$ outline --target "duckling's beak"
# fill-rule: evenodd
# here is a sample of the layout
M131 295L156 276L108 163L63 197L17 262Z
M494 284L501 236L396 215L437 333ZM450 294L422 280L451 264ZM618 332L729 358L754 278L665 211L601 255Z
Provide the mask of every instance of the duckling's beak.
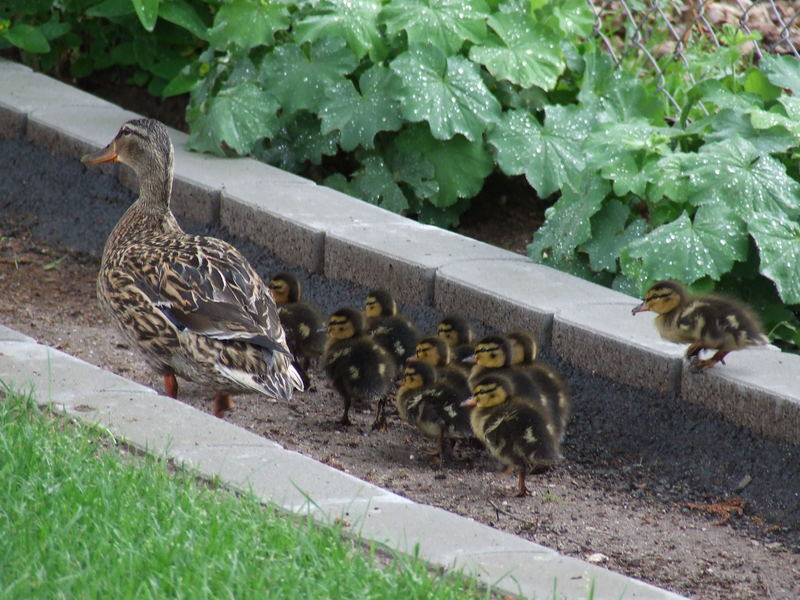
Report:
M475 354L462 358L461 362L471 364L475 364L477 363L477 359Z
M327 333L329 332L329 328L326 326L324 326L319 328L315 331L318 333Z
M460 406L463 407L473 407L477 405L477 401L475 397L476 396L471 396L461 402Z
M648 306L647 307L646 302L642 302L641 304L632 309L632 315L634 315L640 312L644 312L650 310Z
M81 162L87 165L93 165L108 162L119 162L119 157L116 151L114 141L102 149L96 152L85 155L81 158Z

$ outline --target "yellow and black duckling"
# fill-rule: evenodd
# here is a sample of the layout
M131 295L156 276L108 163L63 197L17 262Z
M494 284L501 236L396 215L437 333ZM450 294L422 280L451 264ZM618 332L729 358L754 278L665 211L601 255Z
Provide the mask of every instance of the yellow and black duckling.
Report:
M516 496L521 497L530 493L525 484L526 473L549 467L561 459L558 431L548 411L528 398L523 399L514 394L512 383L504 375L490 374L482 377L472 389L473 395L462 404L474 407L470 416L472 430L477 438L482 441L491 454L510 468L516 469L518 476L518 484Z
M466 373L451 362L450 348L444 339L437 336L428 336L420 340L415 349L416 358L429 364L436 368L437 379L445 381L459 393L463 399L467 398L471 392Z
M451 349L452 364L469 372L470 366L462 361L473 354L474 346L473 340L474 334L467 320L461 317L453 315L448 315L437 325L437 336L442 337Z
M326 340L324 320L318 310L310 304L301 300L301 285L297 277L290 273L283 272L277 274L271 278L267 285L278 307L279 318L286 334L287 344L294 358L294 364L300 375L307 390L310 384L307 372L311 361L319 358L323 354Z
M186 234L178 224L169 206L173 180L173 149L166 127L153 119L135 119L125 123L110 143L100 151L84 156L82 160L87 165L118 161L130 166L139 177L140 195L117 223L106 242L98 275L97 290L100 303L133 346L141 350L150 366L163 376L167 394L177 398L177 375L215 389L214 413L219 416L232 406L231 393L256 390L273 399L289 399L294 389L303 390L302 379L293 366L275 304L261 278L238 250L223 240Z
M562 442L571 411L571 402L569 393L566 383L553 369L541 362L536 360L537 350L537 345L533 337L529 333L522 331L509 331L506 335L511 345L511 364L516 368L523 370L533 381L544 397L550 410L553 421L559 430L559 438Z
M350 425L349 410L353 401L368 404L370 400L384 396L388 391L395 374L394 361L384 349L366 334L364 317L361 312L353 308L342 308L333 313L328 319L327 328L329 337L323 359L326 374L343 399L344 409L340 424Z
M512 366L512 349L511 342L504 336L495 334L483 337L475 344L473 356L464 360L474 363L468 379L471 389L484 376L490 374L498 374L508 377L514 388L515 394L523 397L540 398L540 392L529 374L523 369Z
M432 455L438 456L441 463L445 463L451 458L449 440L471 437L472 433L470 422L470 408L460 406L466 398L444 380L437 379L435 367L421 360L411 359L406 365L402 374L402 380L395 399L400 418L415 426L425 435L438 441L438 451Z
M385 348L395 361L397 367L400 368L406 360L414 356L416 344L419 336L415 327L409 320L398 313L396 303L392 295L384 290L373 290L368 293L365 302L364 313L367 318L367 329L371 337Z
M396 302L393 296L387 290L372 290L367 294L364 307L364 314L367 318L367 330L370 336L385 349L394 361L396 370L400 371L407 360L413 356L418 337L418 332L412 323L402 315L398 314ZM372 429L384 431L387 427L385 412L387 398L383 397L379 399L375 420Z
M674 281L659 281L651 286L645 295L643 302L632 310L633 315L639 312L650 311L657 313L655 321L658 332L664 339L678 343L690 343L685 355L695 371L702 372L720 362L724 363L724 358L729 352L750 346L767 344L768 340L762 331L759 322L749 307L730 299L712 295L690 296L681 284ZM709 359L700 359L699 354L702 350L714 350L715 354Z

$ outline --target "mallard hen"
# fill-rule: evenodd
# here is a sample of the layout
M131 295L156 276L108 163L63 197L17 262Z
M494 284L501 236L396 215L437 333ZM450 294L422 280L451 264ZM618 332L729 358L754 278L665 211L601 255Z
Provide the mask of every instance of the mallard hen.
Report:
M672 281L659 281L651 286L645 295L643 302L632 310L633 315L647 310L658 314L655 320L656 327L662 338L673 342L690 344L685 355L695 371L702 372L721 362L729 352L750 346L767 344L768 340L762 331L758 320L748 307L731 299L713 295L690 296L679 282ZM716 351L709 359L700 359L699 353L705 349Z
M275 304L261 279L242 254L228 243L218 239L187 234L182 230L169 208L173 177L173 149L166 127L153 119L135 119L124 124L114 138L103 150L82 157L86 165L119 161L131 167L139 177L140 197L128 208L109 236L103 252L97 284L99 302L132 345L140 350L151 367L163 376L167 395L177 397L178 388L176 375L216 389L213 412L219 416L232 406L231 393L257 390L272 399L289 400L294 389L303 390L301 378L293 367Z
M561 459L560 445L557 430L547 410L541 407L541 403L514 395L512 383L504 375L490 374L482 377L473 388L473 395L462 403L473 408L470 419L474 435L482 441L491 454L509 467L516 469L518 476L517 496L530 495L525 483L526 473L549 467Z

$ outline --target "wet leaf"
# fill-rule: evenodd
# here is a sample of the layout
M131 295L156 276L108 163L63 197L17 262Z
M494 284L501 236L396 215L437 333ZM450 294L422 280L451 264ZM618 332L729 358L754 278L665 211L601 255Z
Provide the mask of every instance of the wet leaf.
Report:
M566 187L561 196L553 206L547 209L545 223L533 234L533 241L528 247L528 256L536 262L543 263L554 257L558 261L574 259L576 248L587 242L592 236L591 218L602 208L605 199L611 191L610 183L585 171L574 183L574 187Z
M343 80L341 84L329 90L319 112L322 123L322 133L328 133L334 130L340 130L340 142L343 150L352 151L359 145L365 148L372 148L375 135L381 131L398 131L403 123L400 113L400 105L396 98L397 76L386 68L376 65L364 72L359 79L359 92L350 80Z
M469 53L470 59L484 65L495 78L509 80L525 89L535 85L546 90L552 90L564 69L565 65L557 36L547 27L532 23L527 15L514 13L505 14L498 13L491 16L488 22L494 33L481 43L473 46Z
M404 213L409 207L408 201L395 179L391 169L382 156L374 153L361 157L361 167L354 175L352 179L347 185L342 187L341 180L337 180L337 189L397 213Z
M403 89L400 95L403 116L412 122L427 121L434 138L441 140L448 140L457 134L461 134L471 141L480 139L487 125L497 121L500 115L500 104L487 88L481 76L479 67L462 56L446 57L442 51L431 45L416 45L391 62L391 68L403 80Z
M374 59L378 59L385 54L384 46L377 24L377 17L382 5L381 0L322 0L315 4L312 12L295 25L296 40L298 43L311 42L324 38L342 38L359 59L368 54Z
M289 28L289 15L286 5L280 2L270 2L259 0L239 0L235 2L223 3L216 14L212 28L208 32L208 38L216 49L224 49L233 44L245 50L261 45L267 46L273 44L275 32Z
M744 260L747 254L747 232L743 222L737 218L732 209L721 203L700 207L692 221L686 212L673 222L660 226L642 238L628 245L621 257L622 270L629 277L641 283L661 279L676 279L689 285L705 276L718 281L724 273L728 272L736 261Z
M291 113L304 109L317 113L324 102L326 91L344 82L344 75L353 71L357 65L356 58L341 39L320 41L312 45L310 55L306 55L297 44L285 44L277 47L263 59L259 75L261 81L279 101L284 111Z
M525 110L511 110L506 112L498 126L489 134L488 141L497 151L497 163L506 174L513 175L524 174L530 183L543 198L579 179L578 175L585 169L582 141L592 126L591 118L577 106L564 106L552 105L545 108L545 123L543 127L530 112Z
M184 28L190 32L196 37L202 40L208 40L208 29L206 25L200 17L193 6L183 0L170 0L159 5L159 17L165 20Z
M749 231L755 240L759 250L760 262L759 271L775 283L781 298L786 304L800 304L800 280L797 276L797 267L800 262L800 225L795 221L784 216L760 214L754 217L748 224Z
M789 177L783 164L772 157L761 154L751 143L738 137L734 137L726 141L703 145L699 152L685 155L684 163L689 181L690 202L697 205L717 201L732 207L745 222L757 216L788 214L795 217L800 211L800 183Z
M617 259L620 253L621 249L642 237L646 230L647 224L644 219L638 218L628 224L631 212L628 206L616 198L611 198L601 210L592 217L592 233L591 240L584 244L580 249L588 254L591 267L594 271L607 271L613 273L617 273Z
M437 207L442 208L452 205L460 198L470 198L480 191L484 180L493 168L493 161L481 141L471 142L460 135L446 141L436 140L424 125L417 125L401 132L396 139L397 149L404 152L418 152L433 165L435 177L440 189L429 197L430 203Z
M779 87L791 90L795 97L800 96L800 62L794 57L790 55L781 56L765 53L761 60L760 66L762 70L766 75L770 82Z
M486 36L486 19L489 15L489 8L483 0L394 0L386 4L380 15L380 22L386 25L387 31L392 36L402 31L406 32L409 46L420 44L433 44L449 55L458 52L465 40L479 44Z
M159 12L159 0L131 0L139 20L146 31L151 32L154 30Z
M207 102L206 109L192 120L193 126L188 142L189 147L194 150L210 152L219 155L226 155L226 146L241 155L249 153L257 139L273 135L277 127L278 101L254 83L243 83L222 90Z

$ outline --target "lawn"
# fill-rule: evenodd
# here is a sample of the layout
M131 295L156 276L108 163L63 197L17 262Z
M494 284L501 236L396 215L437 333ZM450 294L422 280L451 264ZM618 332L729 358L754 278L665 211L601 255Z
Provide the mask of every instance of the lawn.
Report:
M121 446L105 432L38 409L31 396L4 388L0 381L0 595L3 599L90 598L214 598L437 599L492 598L496 596L463 575L433 573L423 561L403 556L388 556L345 537L339 528L319 526L308 519L286 516L248 495L235 494L149 456L142 456Z

